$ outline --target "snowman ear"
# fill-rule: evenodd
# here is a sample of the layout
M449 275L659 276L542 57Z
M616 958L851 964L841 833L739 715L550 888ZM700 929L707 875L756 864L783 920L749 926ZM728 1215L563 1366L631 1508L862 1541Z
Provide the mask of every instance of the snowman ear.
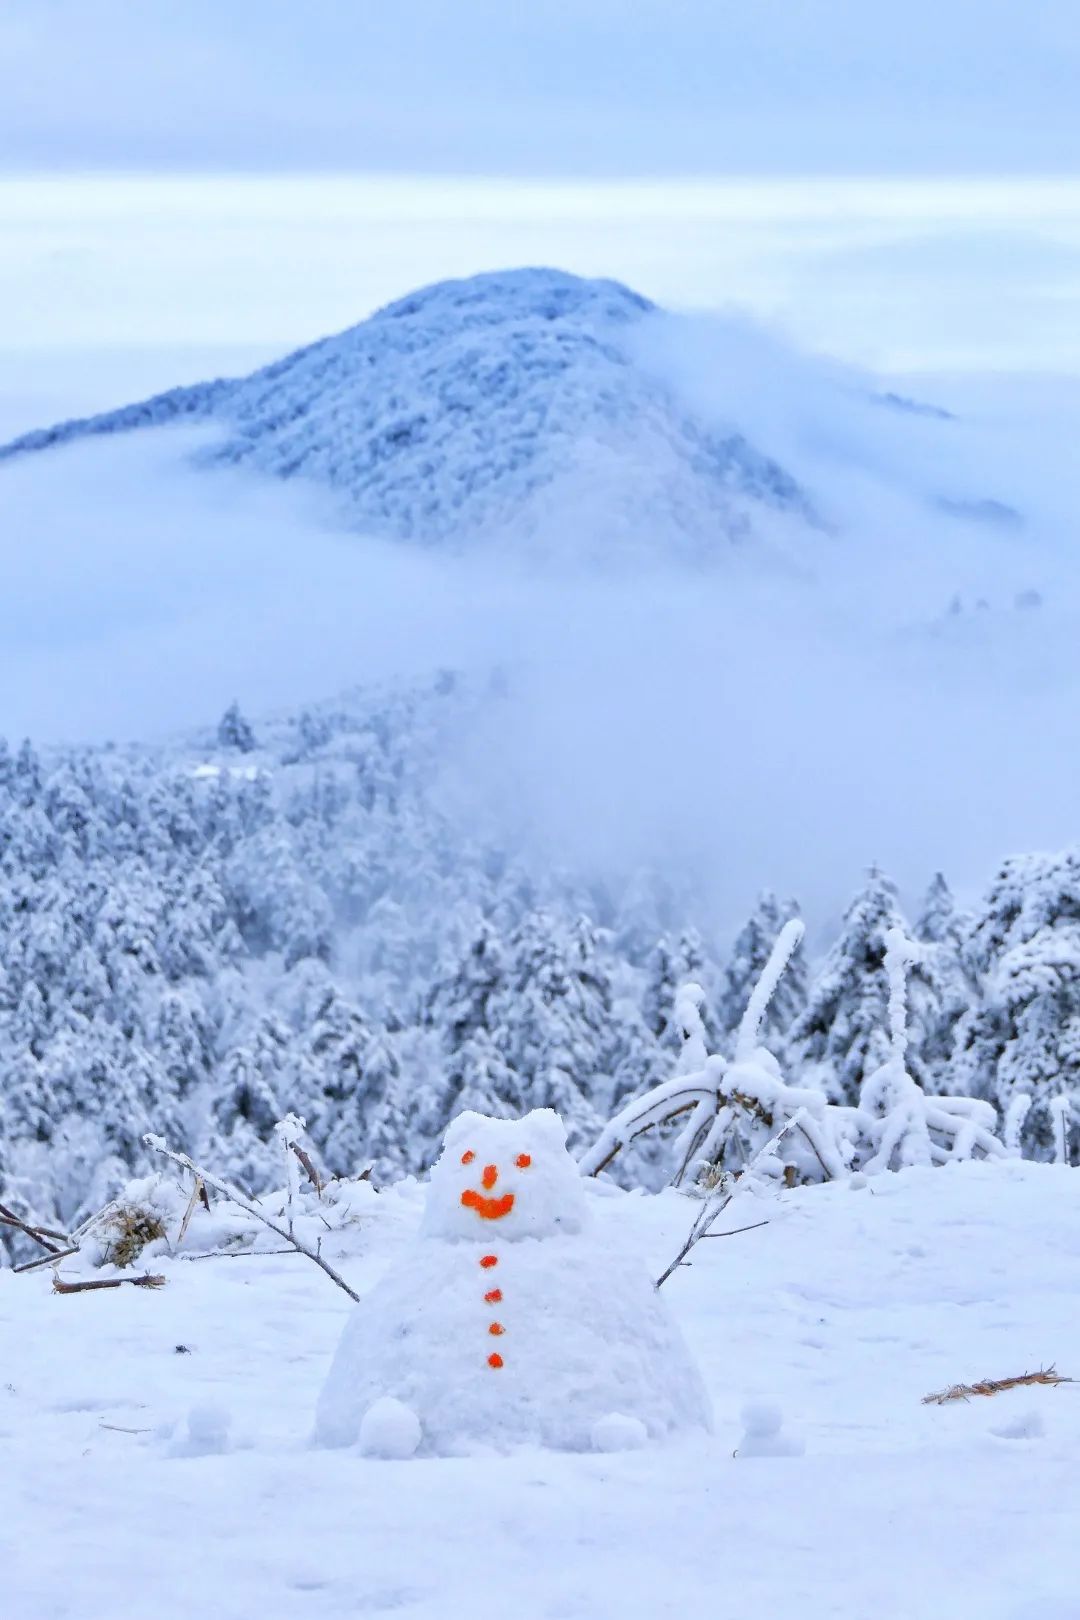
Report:
M474 1111L467 1111L460 1114L448 1125L443 1138L444 1148L450 1150L459 1146L464 1142L464 1146L475 1148L475 1141L466 1141L465 1138L476 1138L482 1129L491 1123L488 1118Z
M559 1115L553 1109L537 1109L527 1114L520 1123L528 1131L529 1139L549 1152L557 1154L566 1151L566 1129Z

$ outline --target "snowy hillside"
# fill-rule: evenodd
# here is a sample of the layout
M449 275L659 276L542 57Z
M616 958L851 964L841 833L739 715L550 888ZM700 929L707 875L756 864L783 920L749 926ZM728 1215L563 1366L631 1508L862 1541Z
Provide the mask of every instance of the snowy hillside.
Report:
M754 1204L730 1225L767 1219L769 1225L700 1247L662 1291L704 1374L714 1409L714 1433L615 1455L546 1451L388 1462L310 1447L317 1398L351 1304L299 1254L186 1261L160 1250L147 1260L166 1286L60 1296L50 1292L50 1271L0 1276L0 1442L11 1487L2 1519L5 1612L22 1620L119 1620L151 1613L163 1620L209 1611L222 1620L399 1613L422 1620L492 1613L528 1620L715 1615L822 1620L1077 1620L1071 1540L1080 1511L1080 1384L1024 1388L938 1407L922 1399L955 1383L1014 1376L1051 1365L1074 1377L1080 1290L1080 1175L1060 1167L1013 1163L883 1175L870 1185L805 1188ZM368 1293L418 1227L424 1192L409 1181L362 1201L351 1226L326 1238L326 1252L359 1292ZM682 1240L695 1204L681 1195L631 1196L593 1186L591 1202L611 1256L633 1254L656 1276ZM772 1404L791 1455L753 1456L742 1411L759 1431Z
M402 299L346 332L322 340L244 378L180 388L109 413L27 434L0 450L0 459L92 435L116 433L183 420L220 424L224 438L205 454L213 462L246 464L279 477L313 479L338 493L349 526L370 533L429 540L512 533L516 542L537 532L553 543L572 519L579 540L587 519L593 542L659 535L699 550L747 533L760 510L811 517L810 504L790 474L736 431L720 429L687 407L636 355L630 335L656 313L648 301L615 282L585 280L563 272L538 269L486 274L436 285Z

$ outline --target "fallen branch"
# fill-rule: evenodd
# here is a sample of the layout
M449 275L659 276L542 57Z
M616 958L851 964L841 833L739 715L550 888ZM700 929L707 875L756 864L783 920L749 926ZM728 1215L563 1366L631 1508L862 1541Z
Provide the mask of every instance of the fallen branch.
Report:
M144 1136L145 1143L154 1151L167 1158L196 1177L272 1231L283 1241L315 1263L355 1302L359 1301L359 1296L318 1252L305 1244L292 1233L274 1221L253 1201L227 1182L195 1164L188 1155L170 1149L162 1137L152 1134Z
M686 1263L686 1257L698 1241L711 1235L710 1228L743 1188L752 1184L755 1172L775 1151L785 1137L794 1129L802 1125L804 1111L801 1109L776 1131L753 1158L737 1181L713 1193L704 1201L681 1249L654 1284L658 1290L675 1270Z
M957 1384L939 1392L930 1394L922 1398L922 1404L933 1404L940 1405L959 1400L968 1401L972 1395L990 1396L1015 1387L1038 1385L1054 1386L1077 1381L1072 1378L1057 1374L1053 1365L1036 1372L997 1380L983 1380L973 1384Z
M159 1288L164 1286L166 1282L164 1275L147 1273L139 1277L65 1282L56 1274L53 1280L53 1292L64 1294L119 1288L126 1284L143 1288Z

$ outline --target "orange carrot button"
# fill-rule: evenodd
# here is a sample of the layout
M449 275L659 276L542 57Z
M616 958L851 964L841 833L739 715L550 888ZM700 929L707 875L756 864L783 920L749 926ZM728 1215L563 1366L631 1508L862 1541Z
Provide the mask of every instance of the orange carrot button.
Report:
M501 1302L503 1296L501 1289L496 1288L484 1294L484 1301L489 1304Z
M505 1330L503 1326L498 1322L493 1322L489 1324L488 1332L492 1335L497 1336L504 1334Z
M486 1254L480 1258L480 1265L484 1268L490 1268L495 1266L498 1262L497 1256L493 1254Z
M492 1353L488 1358L488 1364L491 1368L496 1369L502 1368L504 1364L503 1358L497 1353Z

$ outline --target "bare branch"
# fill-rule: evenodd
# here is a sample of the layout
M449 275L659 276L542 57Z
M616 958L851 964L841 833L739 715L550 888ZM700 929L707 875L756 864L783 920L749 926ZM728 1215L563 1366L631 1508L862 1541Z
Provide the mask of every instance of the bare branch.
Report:
M306 1256L324 1271L355 1303L360 1297L322 1256L268 1216L256 1203L227 1182L195 1164L188 1155L170 1149L161 1136L149 1134L143 1139L151 1149L169 1159L213 1189L272 1231L284 1242Z
M63 1245L69 1245L71 1240L67 1237L33 1225L21 1218L5 1205L0 1204L0 1223L18 1230L51 1253L56 1254Z
M718 1233L708 1232L702 1234L702 1240L724 1238L765 1227L771 1223L767 1219L748 1225Z
M57 1264L63 1259L73 1256L80 1251L76 1246L57 1252L50 1253L37 1259L12 1268L12 1273L17 1274L39 1269L48 1266Z
M674 1258L655 1283L657 1290L685 1262L687 1256L698 1241L710 1235L710 1228L743 1188L751 1184L755 1173L773 1153L790 1131L801 1125L804 1111L800 1110L775 1132L748 1164L745 1171L732 1185L714 1193L703 1202L683 1245Z

